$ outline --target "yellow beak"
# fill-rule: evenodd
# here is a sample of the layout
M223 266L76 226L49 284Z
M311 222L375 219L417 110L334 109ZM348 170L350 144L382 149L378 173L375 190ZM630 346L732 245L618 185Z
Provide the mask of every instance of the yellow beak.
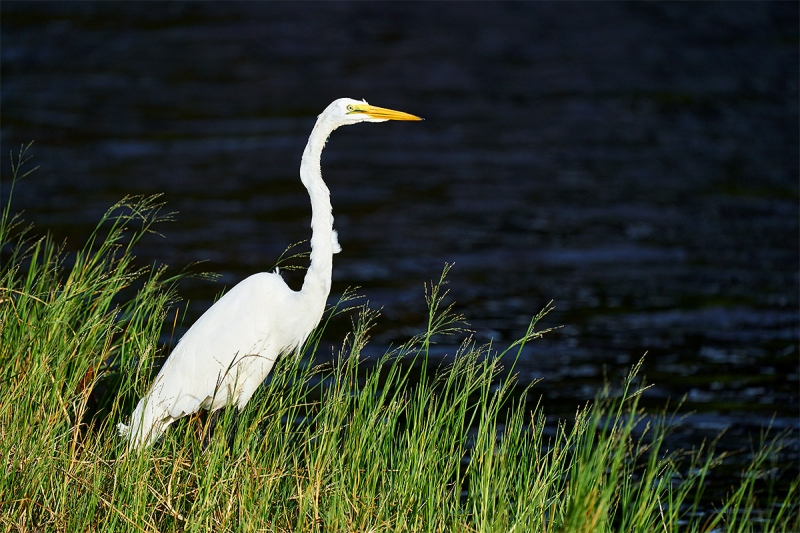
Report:
M372 118L386 120L418 121L423 120L422 118L408 113L369 105L362 105L364 106L359 106L358 111L365 113Z

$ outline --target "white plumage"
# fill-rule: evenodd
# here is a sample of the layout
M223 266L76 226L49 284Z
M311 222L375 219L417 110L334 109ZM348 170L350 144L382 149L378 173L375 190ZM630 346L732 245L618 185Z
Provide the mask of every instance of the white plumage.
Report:
M203 409L214 411L232 402L240 409L245 406L281 355L299 349L320 321L331 286L332 256L341 250L334 230L330 193L321 176L320 163L321 152L330 133L340 126L366 121L375 122L390 120L422 120L414 115L373 106L361 101L343 98L332 102L317 119L301 159L300 176L309 194L312 208L310 265L300 291L294 291L275 273L258 273L247 278L235 286L206 311L189 329L165 362L146 396L140 400L131 417L129 425L119 423L118 430L132 448L152 445L174 420Z

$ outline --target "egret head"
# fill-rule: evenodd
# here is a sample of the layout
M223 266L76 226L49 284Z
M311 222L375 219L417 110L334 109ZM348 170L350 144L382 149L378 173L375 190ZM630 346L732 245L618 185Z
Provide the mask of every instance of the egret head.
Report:
M342 125L352 124L360 122L382 122L390 120L417 121L422 120L420 117L399 111L369 105L366 101L362 100L361 101L347 98L340 98L330 104L323 114L330 114L332 119Z

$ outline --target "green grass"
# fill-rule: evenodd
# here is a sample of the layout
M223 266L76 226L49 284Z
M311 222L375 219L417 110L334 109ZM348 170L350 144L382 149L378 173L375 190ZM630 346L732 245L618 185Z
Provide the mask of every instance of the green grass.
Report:
M15 531L359 531L559 532L620 531L798 531L799 477L786 492L762 495L782 439L764 436L738 483L711 513L704 503L704 482L725 457L708 444L696 450L666 452L664 444L672 420L668 414L647 415L637 405L643 389L635 366L620 387L609 387L550 433L542 410L525 408L527 386L514 379L513 363L522 346L538 337L535 317L526 335L504 353L473 343L450 308L444 305L444 277L427 288L429 320L424 331L375 361L362 355L378 313L344 300L327 315L341 321L352 315L354 325L333 363L315 364L315 351L325 324L309 341L302 358L285 357L240 416L230 445L232 409L225 410L206 450L200 444L209 419L199 416L178 421L153 448L137 454L126 452L114 425L129 416L135 400L146 391L157 356L164 355L157 339L176 298L175 281L164 268L141 268L132 253L138 241L163 218L157 198L128 198L110 209L79 254L66 255L50 237L35 238L11 212L10 197L0 219L0 484L0 530ZM448 365L435 369L426 365L429 346L444 334L466 337ZM22 152L14 165L15 179L21 174Z

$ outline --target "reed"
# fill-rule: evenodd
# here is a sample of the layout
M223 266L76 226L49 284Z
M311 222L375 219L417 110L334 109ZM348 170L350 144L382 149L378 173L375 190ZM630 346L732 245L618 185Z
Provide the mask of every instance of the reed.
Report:
M172 277L164 267L139 267L134 254L136 243L166 217L157 197L124 199L107 212L78 254L69 255L48 236L38 238L11 212L11 193L0 220L2 267L0 274L0 514L1 529L17 531L472 531L476 532L699 531L798 531L799 477L782 494L756 495L770 479L771 463L786 436L764 437L754 450L752 462L725 499L710 511L703 498L704 481L725 458L711 444L689 451L665 451L664 440L673 424L669 413L647 414L638 405L643 389L636 365L621 385L600 390L595 401L577 409L573 420L548 423L542 409L525 406L526 393L535 385L519 384L513 372L514 352L540 335L535 316L526 335L502 354L473 342L445 301L445 272L426 292L429 314L428 326L404 344L373 360L366 355L369 333L380 314L345 298L327 316L353 315L353 327L333 361L317 363L317 345L325 323L309 341L301 358L286 357L234 423L232 409L224 409L206 450L201 437L209 422L204 416L182 419L151 449L129 454L115 432L115 424L129 415L133 402L147 390L155 362L163 354L159 333L177 299L176 283L183 274ZM446 365L430 366L429 347L447 334L465 338ZM22 176L23 151L13 167L15 178Z

